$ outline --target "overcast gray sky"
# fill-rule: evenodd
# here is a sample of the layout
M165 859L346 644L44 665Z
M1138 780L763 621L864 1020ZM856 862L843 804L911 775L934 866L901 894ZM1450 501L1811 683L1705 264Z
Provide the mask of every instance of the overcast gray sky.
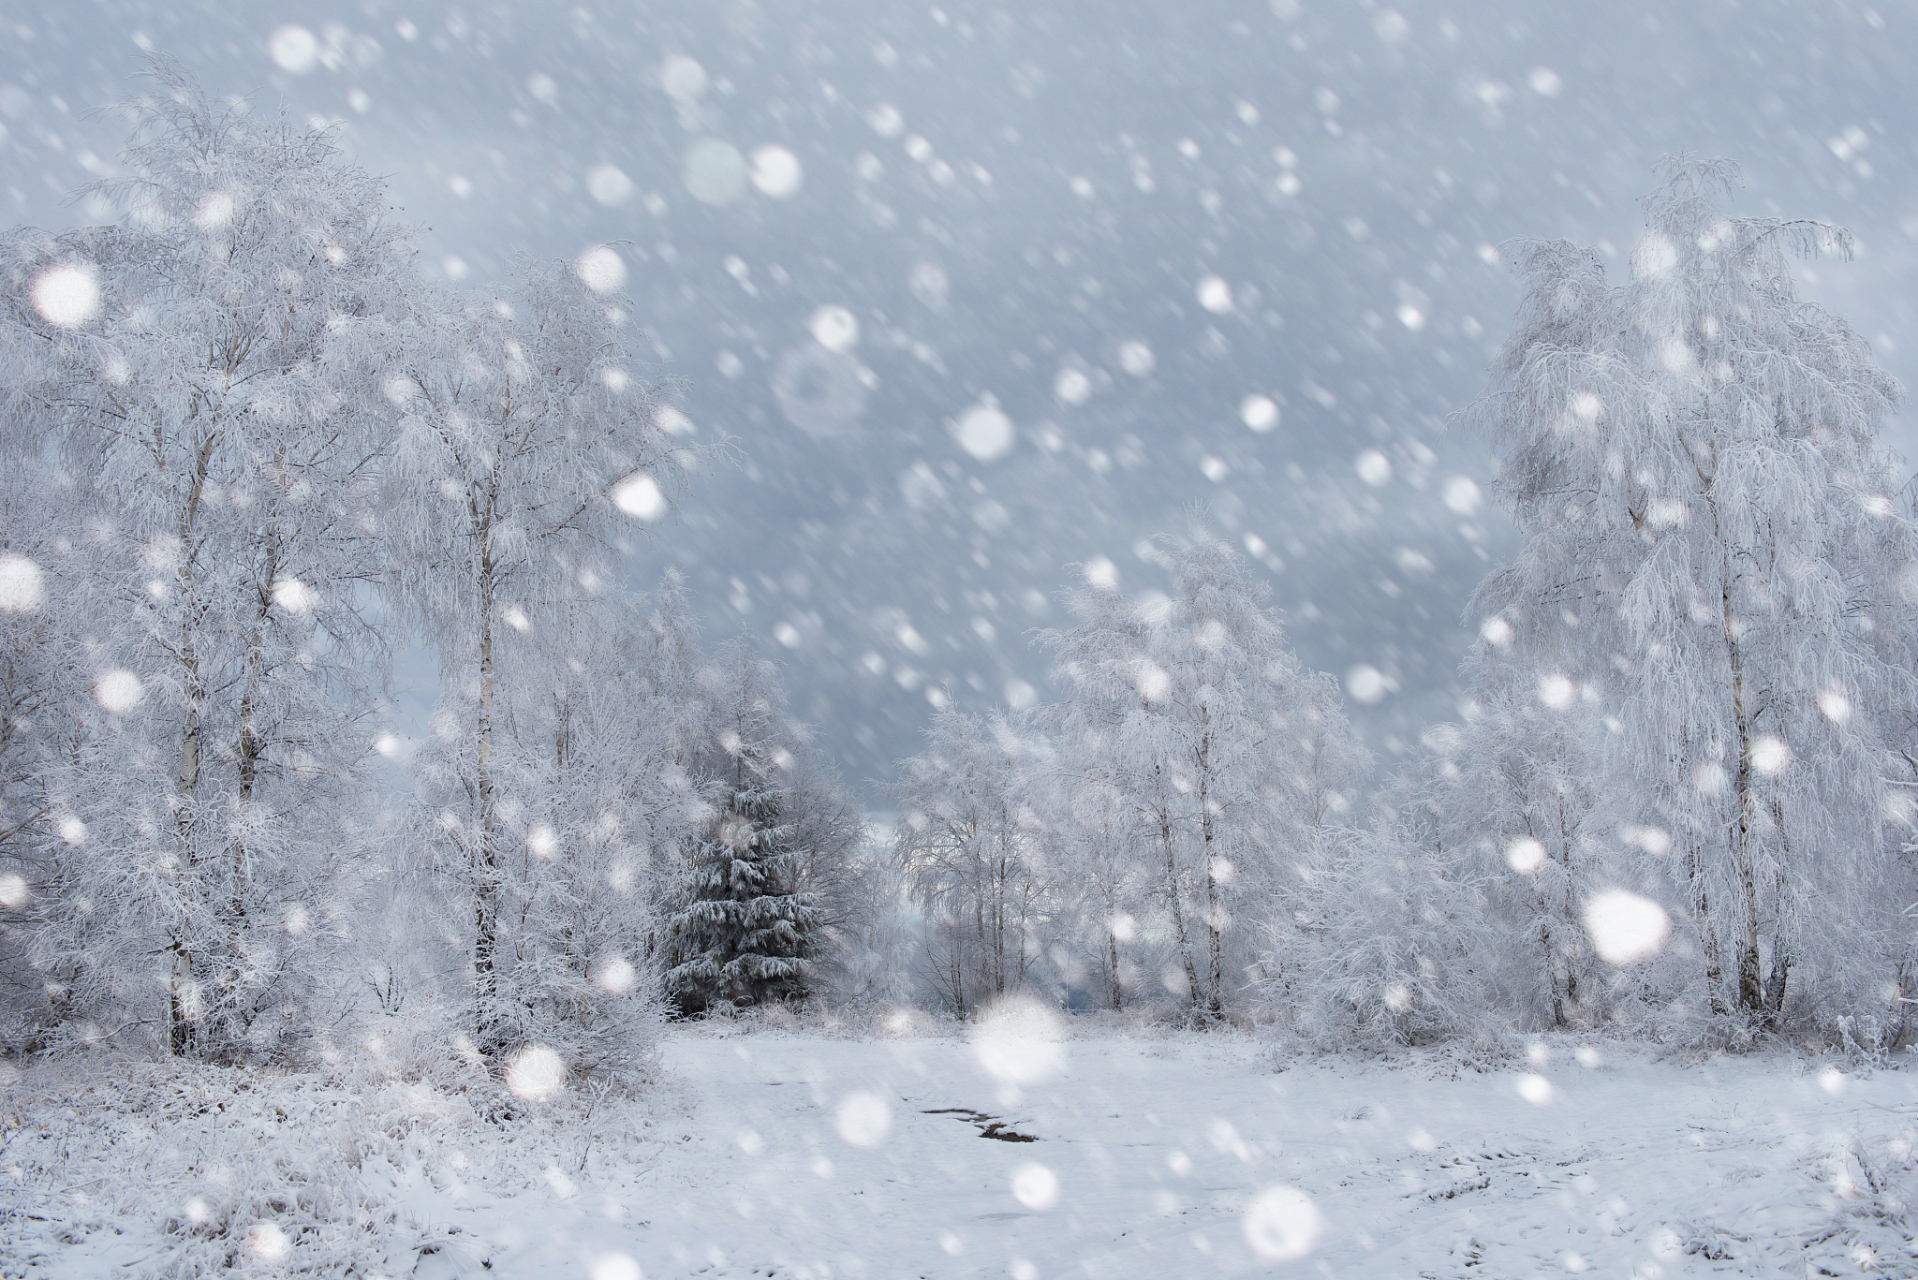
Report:
M744 628L786 665L795 708L861 787L914 750L939 691L978 709L1047 694L1029 629L1054 623L1069 565L1107 557L1128 591L1160 585L1136 548L1202 503L1211 526L1258 556L1305 661L1358 679L1353 716L1387 758L1455 707L1468 593L1512 535L1489 501L1490 463L1481 444L1446 432L1446 417L1476 395L1517 297L1497 244L1532 235L1596 243L1622 268L1659 155L1678 150L1733 157L1747 177L1731 211L1829 218L1858 234L1857 262L1809 264L1805 291L1847 317L1903 379L1918 345L1910 299L1918 228L1909 68L1918 64L1918 9L1838 3L1177 3L968 3L280 4L0 2L0 214L56 229L90 217L66 195L116 164L123 122L90 110L124 96L145 47L177 56L215 92L338 124L341 146L387 180L399 217L421 228L422 269L478 286L510 272L517 256L569 258L611 242L684 412L704 437L731 436L744 465L700 477L678 516L632 557L637 586L679 564L716 639ZM1890 441L1906 454L1917 440L1901 420Z

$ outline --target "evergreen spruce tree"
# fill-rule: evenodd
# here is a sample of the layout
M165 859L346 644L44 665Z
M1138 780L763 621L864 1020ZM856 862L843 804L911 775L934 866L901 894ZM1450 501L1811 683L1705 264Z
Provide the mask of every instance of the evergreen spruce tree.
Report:
M782 701L769 663L755 656L741 641L725 645L704 679L720 726L716 737L726 757L718 769L716 812L692 849L688 878L669 924L672 966L665 977L668 997L681 1014L697 1014L724 1004L743 1005L803 999L810 991L813 946L822 915L812 895L798 886L799 833L783 774L796 758L783 741Z

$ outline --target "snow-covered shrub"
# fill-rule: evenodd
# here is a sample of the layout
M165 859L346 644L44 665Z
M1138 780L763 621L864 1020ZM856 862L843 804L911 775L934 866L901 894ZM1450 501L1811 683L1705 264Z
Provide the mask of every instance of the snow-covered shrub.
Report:
M646 1112L627 1094L569 1088L541 1101L514 1096L477 1063L454 1055L402 1064L376 1041L358 1045L352 1063L324 1073L293 1074L179 1061L135 1062L102 1055L45 1061L8 1077L0 1119L9 1212L0 1213L0 1258L28 1268L91 1257L105 1273L134 1259L140 1275L182 1280L203 1276L358 1276L411 1274L424 1255L477 1250L478 1244L447 1225L450 1207L471 1195L467 1187L511 1195L561 1175L591 1177L595 1153L618 1152L646 1124Z
M1912 1274L1918 1267L1918 1129L1907 1125L1903 1130L1869 1138L1858 1131L1829 1143L1804 1162L1804 1172L1828 1191L1832 1217L1826 1227L1804 1242L1802 1260L1809 1274L1837 1275L1853 1271L1891 1275Z
M83 734L75 711L86 703L85 578L73 570L81 514L66 498L55 468L21 433L0 428L0 1052L21 1052L37 1047L62 1018L62 1004L49 996L61 983L32 953L36 932L56 901L62 862L60 832L84 840L78 816L60 806L60 792L47 784L79 746ZM0 325L0 345L14 336Z
M1322 1049L1426 1044L1499 1032L1513 1027L1513 1013L1498 983L1500 941L1488 930L1483 888L1462 876L1457 862L1410 844L1391 825L1351 834L1333 844L1301 889L1295 914L1267 925L1274 945L1265 963L1261 997L1282 1026Z

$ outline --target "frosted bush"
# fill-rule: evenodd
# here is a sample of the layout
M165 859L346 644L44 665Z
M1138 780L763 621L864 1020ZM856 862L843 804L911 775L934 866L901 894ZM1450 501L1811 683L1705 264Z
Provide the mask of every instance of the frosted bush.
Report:
M125 1232L146 1256L139 1274L181 1280L212 1274L350 1276L411 1274L423 1256L444 1251L478 1253L480 1245L446 1224L464 1183L509 1196L546 1183L548 1166L587 1180L644 1134L650 1118L633 1096L600 1091L525 1112L498 1082L447 1052L403 1065L373 1049L337 1072L294 1074L187 1063L52 1062L30 1068L11 1083L0 1116L0 1143L16 1168L11 1195L16 1214L0 1222L0 1255L28 1265L90 1255L93 1237ZM67 1193L76 1185L90 1189L81 1199Z

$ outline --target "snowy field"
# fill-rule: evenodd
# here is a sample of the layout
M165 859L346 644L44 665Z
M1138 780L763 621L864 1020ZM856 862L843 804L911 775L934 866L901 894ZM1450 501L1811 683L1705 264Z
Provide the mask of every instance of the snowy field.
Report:
M676 1032L665 1044L665 1077L636 1124L608 1109L592 1143L488 1140L486 1123L444 1123L397 1157L359 1162L363 1200L398 1206L378 1257L362 1253L359 1275L653 1277L1144 1277L1230 1275L1436 1277L1918 1274L1918 1258L1893 1209L1911 1189L1918 1078L1904 1071L1856 1075L1804 1059L1730 1058L1693 1066L1653 1060L1637 1049L1555 1042L1525 1061L1479 1071L1450 1057L1379 1063L1314 1058L1281 1069L1247 1036L1087 1036L1060 1043L923 1036L862 1040L719 1027ZM14 1110L0 1169L12 1174L0 1272L64 1277L158 1274L177 1261L181 1207L139 1202L126 1186L48 1184L47 1142L76 1158L84 1123L73 1110L25 1116ZM327 1268L327 1234L247 1228L235 1217L228 1257L244 1271L286 1275ZM275 1156L337 1162L340 1128L296 1118ZM141 1170L159 1148L193 1147L193 1119L172 1134L118 1143L120 1173ZM216 1201L232 1162L211 1172L205 1196ZM13 1085L15 1107L35 1088L31 1074Z

